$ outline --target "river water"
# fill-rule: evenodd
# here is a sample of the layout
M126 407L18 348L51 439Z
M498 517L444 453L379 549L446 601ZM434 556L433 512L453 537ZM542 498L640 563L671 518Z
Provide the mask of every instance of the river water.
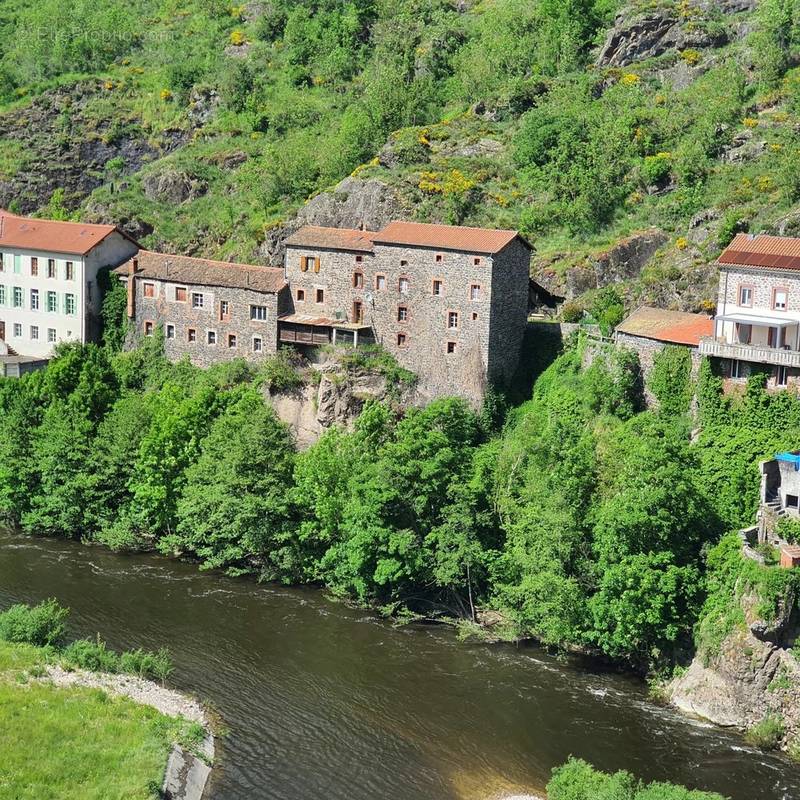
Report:
M123 556L61 540L34 539L0 533L0 609L15 601L36 602L52 596L71 608L70 635L100 635L114 648L169 646L177 669L171 683L212 703L229 732L218 744L219 761L211 786L211 800L486 800L500 794L542 791L551 769L572 754L607 770L628 769L648 779L669 780L722 793L736 800L800 800L800 772L787 761L753 751L733 734L691 721L648 702L644 685L632 678L584 668L549 656L536 648L459 643L450 629L422 626L395 627L369 613L330 601L320 591L266 586L198 571L195 566L143 555Z

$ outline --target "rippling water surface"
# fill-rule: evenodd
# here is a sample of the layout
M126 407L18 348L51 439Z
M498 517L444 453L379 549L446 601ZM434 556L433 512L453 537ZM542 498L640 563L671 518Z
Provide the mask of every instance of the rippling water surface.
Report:
M193 566L147 556L121 556L69 542L0 535L0 608L14 601L36 602L52 595L72 609L70 633L78 636L99 634L116 648L169 646L177 668L172 683L199 695L215 706L230 734L221 741L210 800L303 800L314 798L329 800L486 800L499 794L542 790L551 769L573 753L606 770L628 769L648 779L668 780L719 792L736 800L800 800L800 773L789 762L752 751L735 735L691 721L648 702L643 684L627 677L579 669L534 649L458 643L450 630L419 626L398 628L369 614L329 601L319 591L263 586L200 572Z

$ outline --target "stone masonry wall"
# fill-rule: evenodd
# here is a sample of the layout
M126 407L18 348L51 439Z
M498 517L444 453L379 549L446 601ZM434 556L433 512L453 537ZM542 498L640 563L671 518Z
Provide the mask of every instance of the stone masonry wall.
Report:
M430 397L447 394L460 394L478 402L483 395L490 366L490 321L493 311L508 318L497 321L495 348L505 349L496 360L496 376L507 376L515 367L526 319L529 252L521 245L508 254L496 267L491 257L429 248L376 244L372 254L287 246L286 276L292 288L293 311L334 318L337 311L352 321L354 300L362 301L365 324L372 326L377 341L396 357L399 363L418 375L420 394ZM300 261L303 256L320 257L320 272L300 270ZM353 273L363 272L363 287L354 287ZM457 327L451 329L448 325L448 313L457 312ZM503 270L503 287L498 291L492 280ZM400 292L400 277L408 277L408 291ZM441 295L433 294L434 280L441 280ZM324 290L323 303L316 303L316 289ZM479 286L478 299L471 299L471 286ZM407 320L399 320L399 308L405 308ZM305 291L305 300L298 301L297 289ZM497 291L514 295L494 299ZM405 334L405 344L398 344L398 334ZM378 276L384 276L384 288L379 289ZM454 352L448 354L448 341L454 344Z
M196 366L207 367L219 362L240 357L257 362L277 352L277 319L279 311L279 297L275 294L234 288L197 286L147 279L137 275L136 282L136 335L144 335L147 322L152 322L154 327L160 324L164 327L166 356L174 362L187 355ZM268 318L264 321L251 319L251 306L266 306ZM187 302L174 301L176 286L187 286ZM203 308L193 308L192 297L195 292L203 295ZM154 298L144 297L145 282L154 284ZM262 338L262 351L257 353L254 349L254 337ZM221 304L227 300L229 313L224 320L221 316ZM208 331L216 332L216 344L208 344ZM196 331L196 341L189 342L189 329ZM236 335L236 347L229 346L230 334ZM174 326L174 338L168 335L168 326ZM280 301L287 304L288 298L282 297Z

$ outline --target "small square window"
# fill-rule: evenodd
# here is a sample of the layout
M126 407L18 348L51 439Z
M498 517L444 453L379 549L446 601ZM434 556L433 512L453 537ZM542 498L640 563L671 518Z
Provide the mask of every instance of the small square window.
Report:
M166 325L166 339L175 339L175 326L170 324Z
M436 254L435 259L436 263L440 263L443 261L443 257L442 254Z
M397 347L403 347L407 344L407 339L406 334L402 333L397 333Z
M261 337L253 337L253 352L259 353L263 351L263 341Z
M144 332L145 336L152 336L153 334L154 326L153 322L149 321L145 321L144 326Z
M401 260L400 262L400 266L402 267L406 267L408 264L407 260Z
M355 258L356 263L362 263L363 261L363 256L361 255L356 255Z
M185 302L187 298L187 289L184 287L175 287L175 300L178 302Z
M476 266L481 264L481 258L479 257L474 257L473 262L474 266L475 264Z
M195 328L189 328L187 334L188 342L193 343L197 341L197 333Z
M201 293L192 293L192 308L199 309L204 308L204 295Z
M456 342L452 341L448 341L447 344L447 354L451 354L455 353L456 349Z
M155 287L154 283L148 282L143 283L143 296L146 298L153 298L155 295Z
M39 338L39 330L38 326L31 326L30 329L30 336L31 340L38 340Z
M476 312L472 312L472 320L475 321L478 319L478 313Z
M386 289L386 279L385 275L380 274L376 275L375 286L376 290L382 291Z
M217 340L217 336L216 331L207 331L207 345L216 345Z
M238 343L237 334L228 334L228 348L236 348Z
M441 280L433 280L433 296L442 296L443 292L443 284Z
M48 328L47 333L48 343L55 343L57 339L57 334L56 329Z
M317 289L316 290L316 302L319 303L324 303L324 290L320 288L319 288Z
M296 300L299 302L304 302L305 300L305 290L303 289L297 289L296 294Z

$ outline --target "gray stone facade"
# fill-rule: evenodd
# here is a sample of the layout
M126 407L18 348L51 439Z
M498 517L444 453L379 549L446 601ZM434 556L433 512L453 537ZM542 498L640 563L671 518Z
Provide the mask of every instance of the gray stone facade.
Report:
M291 288L293 313L356 323L359 312L376 340L404 366L418 376L420 393L425 397L455 394L477 401L481 399L489 382L502 382L511 378L518 360L526 324L530 251L518 237L494 255L425 246L375 243L371 252L286 244L286 279Z

